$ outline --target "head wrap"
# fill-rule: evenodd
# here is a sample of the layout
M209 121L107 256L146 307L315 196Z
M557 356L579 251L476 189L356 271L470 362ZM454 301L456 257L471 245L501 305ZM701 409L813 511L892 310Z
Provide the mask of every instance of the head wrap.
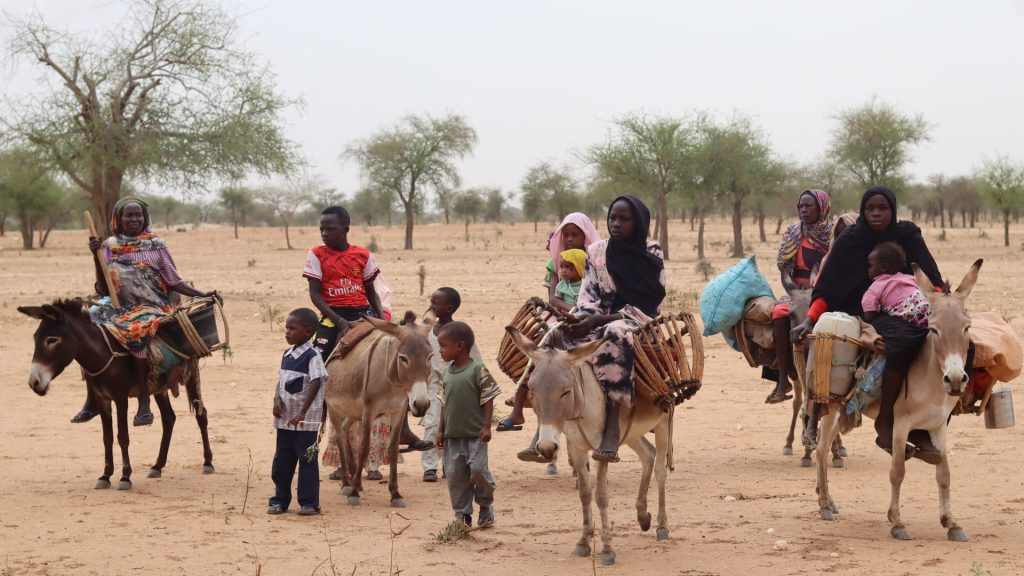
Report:
M844 231L836 240L829 253L828 262L819 275L812 295L812 299L825 298L830 310L844 312L854 315L862 314L861 299L872 281L867 272L867 257L875 246L883 242L895 242L907 253L907 266L902 272L911 273L910 263L916 263L935 286L942 285L941 276L933 257L927 247L919 228L913 222L897 220L897 202L895 194L887 187L878 186L867 189L861 199L859 216L855 224ZM868 200L876 196L883 196L892 209L892 219L888 227L881 231L872 230L864 216L864 208Z
M584 249L600 239L599 233L589 217L579 212L574 212L567 215L562 221L559 226L554 229L551 234L547 245L554 268L556 278L557 276L561 261L561 254L565 247L562 240L562 229L567 225L571 224L580 229L584 236Z
M629 205L634 217L634 230L630 237L618 240L610 239L607 244L606 259L608 271L615 284L616 294L612 307L617 311L627 304L634 306L650 317L656 317L666 292L661 280L664 264L662 259L648 251L647 241L650 227L650 211L639 198L631 195L617 197L609 206L609 217L612 207L622 200Z
M570 249L561 252L560 256L562 260L571 263L580 277L584 276L587 254L584 250L578 249Z
M831 202L829 194L823 190L811 189L801 193L800 198L807 195L814 199L818 207L819 217L815 223L809 225L800 221L789 226L784 233L777 257L777 264L780 270L792 275L798 251L802 242L805 238L811 243L815 250L823 254L828 253L833 223L831 217Z
M110 223L111 236L104 241L104 245L111 250L112 255L129 252L135 252L165 248L164 241L152 233L150 216L147 202L135 197L126 197L119 200L114 206ZM144 219L143 230L136 236L125 236L122 220L124 209L131 204L135 204L141 207Z

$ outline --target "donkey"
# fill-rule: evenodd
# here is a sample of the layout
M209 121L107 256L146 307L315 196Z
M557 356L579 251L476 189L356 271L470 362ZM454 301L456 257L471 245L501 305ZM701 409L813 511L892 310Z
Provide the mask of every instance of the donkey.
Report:
M789 314L790 326L796 326L806 318L811 303L812 289L819 268L816 265L811 274L811 283L807 288L802 288L795 283L787 272L782 272L782 285L790 299ZM792 455L796 423L799 418L800 411L804 404L805 384L803 375L806 371L805 362L798 365L794 357L793 368L799 373L793 381L793 412L791 422L783 451L783 455ZM848 453L842 443L842 436L838 434L831 445L832 457L832 466L836 468L844 468L844 459ZM807 468L811 467L813 462L811 456L813 448L809 446L804 446L804 454L801 459L800 466Z
M965 303L975 284L983 261L979 259L973 265L955 291L951 293L948 283L941 294L934 292L930 280L913 264L917 284L930 303L929 332L923 346L909 370L904 390L895 404L894 413L893 447L904 447L911 430L925 430L942 456L935 473L939 489L940 521L951 541L968 541L966 533L953 518L950 502L950 473L946 439L948 420L969 378L964 366L969 344L970 319L966 311ZM894 449L890 469L891 499L888 515L893 538L910 541L911 536L900 519L899 500L901 485L905 475L905 457L902 450ZM817 486L820 515L823 520L833 520L838 510L829 492L827 470L824 461L826 442L821 442L818 447ZM834 412L822 420L821 437L832 440L839 432L839 416ZM864 414L874 419L878 411L877 402L865 410Z
M81 366L86 384L92 391L100 407L105 455L104 472L95 485L96 490L111 488L110 478L114 470L111 400L116 407L118 427L117 437L122 457L122 475L117 485L118 490L130 489L132 485L129 453L128 398L137 395L137 380L133 362L141 361L122 351L115 351L103 329L91 321L82 300L73 298L35 307L18 307L18 311L41 321L34 335L35 346L28 382L31 389L40 396L46 395L52 383L74 359ZM204 459L203 474L213 474L212 455L207 428L208 418L201 398L198 365L193 359L183 372L187 397L195 415L202 438ZM159 453L156 463L149 469L148 478L159 478L165 465L176 416L167 393L173 382L164 381L154 397L161 415L162 433Z
M594 530L591 508L592 489L589 466L590 454L601 441L606 419L604 394L587 359L604 343L604 339L593 341L565 351L560 332L554 333L547 347L541 348L529 341L514 326L505 327L517 348L533 361L535 368L529 379L528 388L538 421L537 451L547 458L556 458L560 437L564 433L571 463L578 477L579 495L583 511L583 532L572 553L586 558L591 555L590 543ZM638 522L642 531L650 530L651 516L647 508L647 497L652 471L656 474L658 486L658 513L657 540L666 540L669 535L665 502L665 490L671 439L670 417L651 401L637 396L632 410L620 410L620 429L624 431L620 444L628 445L639 456L642 466L641 479L636 504ZM609 499L606 461L596 461L596 500L601 518L603 547L600 558L602 565L614 565L615 553L612 547L612 534L607 512ZM643 436L652 429L655 434L655 447Z
M361 479L370 448L369 436L372 422L380 416L388 415L391 432L388 447L390 466L389 488L392 507L402 508L406 505L398 490L397 472L398 444L407 406L414 417L422 416L430 406L427 387L432 349L427 338L431 324L416 325L416 314L410 311L405 314L403 327L386 321L365 317L376 329L359 343L343 358L331 358L327 364L328 379L324 395L341 454L343 494L348 495L348 505L356 506L360 503ZM359 455L354 455L348 439L348 429L357 422L360 441Z

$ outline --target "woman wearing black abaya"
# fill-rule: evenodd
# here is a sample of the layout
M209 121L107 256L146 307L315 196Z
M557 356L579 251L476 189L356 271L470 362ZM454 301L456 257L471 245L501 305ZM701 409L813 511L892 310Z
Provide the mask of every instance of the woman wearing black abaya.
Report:
M604 337L610 338L594 355L592 362L596 378L607 395L607 413L605 433L600 447L592 453L595 460L618 462L617 450L619 441L618 410L620 405L629 406L633 400L632 373L634 358L632 343L632 332L658 315L665 293L664 262L661 248L655 242L648 243L650 211L636 196L622 196L612 201L607 218L610 239L589 245L586 269L576 304L578 315L569 319L568 334L572 339L589 341Z
M910 221L896 221L897 202L894 193L887 187L876 186L867 190L862 197L858 222L842 234L831 248L826 265L819 275L812 296L812 303L806 320L792 329L792 341L801 343L822 313L832 310L858 316L862 315L861 300L872 281L868 274L868 254L881 242L894 242L904 250L907 256L905 273L911 273L910 264L916 264L936 287L943 285L940 273L918 227ZM876 445L892 453L893 408L910 366L923 344L928 332L926 328L916 327L901 319L880 313L870 322L884 339L886 363L882 378L882 393L878 416L875 421ZM940 454L931 443L927 432L914 430L909 439L917 448L907 447L907 454L935 464Z

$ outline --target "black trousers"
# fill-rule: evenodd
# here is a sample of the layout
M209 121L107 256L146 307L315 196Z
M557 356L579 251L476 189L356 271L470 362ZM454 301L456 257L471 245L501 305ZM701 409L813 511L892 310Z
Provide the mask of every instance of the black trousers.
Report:
M318 454L314 453L311 460L307 460L307 451L310 446L316 443L318 431L302 431L277 428L276 450L272 466L272 479L275 485L275 494L269 501L269 505L278 505L287 510L291 501L291 490L292 480L298 465L297 499L300 506L319 509L319 477Z
M318 326L314 340L314 347L325 361L334 349L337 343L340 331L337 326L328 326L323 324L323 318ZM372 315L369 308L364 307L356 308L352 308L332 307L331 310L346 320L352 322L360 319L360 314L367 315Z

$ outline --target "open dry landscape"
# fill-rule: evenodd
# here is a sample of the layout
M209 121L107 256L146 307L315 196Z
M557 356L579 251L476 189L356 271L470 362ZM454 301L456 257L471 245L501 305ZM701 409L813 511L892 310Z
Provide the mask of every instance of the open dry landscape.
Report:
M594 571L590 560L570 556L581 526L580 505L563 455L558 475L545 475L544 466L519 462L514 454L528 443L535 424L529 419L523 431L494 434L490 465L497 483L497 526L450 545L434 539L452 517L445 484L423 484L418 454L400 466L400 485L409 507L396 513L389 508L386 485L368 484L361 507L351 508L322 468L321 517L266 516L274 441L271 407L280 353L286 347L279 317L294 307L310 306L302 271L305 249L287 251L280 229L243 229L239 240L226 228L158 230L169 243L182 275L202 288L223 293L231 328L232 358L207 358L202 371L203 394L209 411L216 474L203 477L199 433L182 397L173 401L179 416L169 462L160 480L144 477L158 450L159 426L131 431L135 486L131 491L93 490L103 464L100 422L69 424L86 394L76 365L64 371L47 397L37 397L26 385L35 323L15 308L91 292L94 272L83 231L55 232L45 250L24 252L15 233L3 238L0 256L0 371L5 409L0 423L0 575L139 574L395 574L582 574ZM703 389L675 413L675 470L668 477L670 541L661 542L636 527L634 501L641 466L628 449L610 474L617 566L595 568L603 574L1014 574L1024 565L1024 427L987 431L981 418L960 415L950 424L954 512L972 540L964 545L948 542L939 521L934 471L920 460L911 462L903 491L903 518L916 540L902 543L890 538L886 512L889 500L888 457L873 445L873 431L861 428L848 436L846 469L831 470L832 491L842 512L835 523L819 521L812 469L799 468L797 456L781 456L790 404L767 406L762 402L771 387L716 335L707 341ZM448 284L462 292L463 306L456 316L473 326L486 360L498 376L495 356L503 328L527 297L540 294L548 223L535 233L530 224L473 224L465 241L461 224L417 226L415 251L402 251L402 227L352 228L351 241L377 244L380 264L395 293L395 310L425 310L417 270L425 266L427 291ZM1019 234L1003 249L1001 228L982 222L979 228L924 231L943 273L957 283L976 257L987 259L968 308L999 313L1024 335L1024 268ZM696 235L687 224L672 223L668 310L696 310L704 279L694 272ZM748 220L744 233L762 268L780 294L774 261L778 235L761 244ZM719 272L731 265L726 244L732 233L726 220L710 223L708 255ZM314 228L292 229L293 244L306 247L320 242ZM503 398L512 394L512 384L502 374ZM1019 380L1011 386L1024 407L1024 395Z

